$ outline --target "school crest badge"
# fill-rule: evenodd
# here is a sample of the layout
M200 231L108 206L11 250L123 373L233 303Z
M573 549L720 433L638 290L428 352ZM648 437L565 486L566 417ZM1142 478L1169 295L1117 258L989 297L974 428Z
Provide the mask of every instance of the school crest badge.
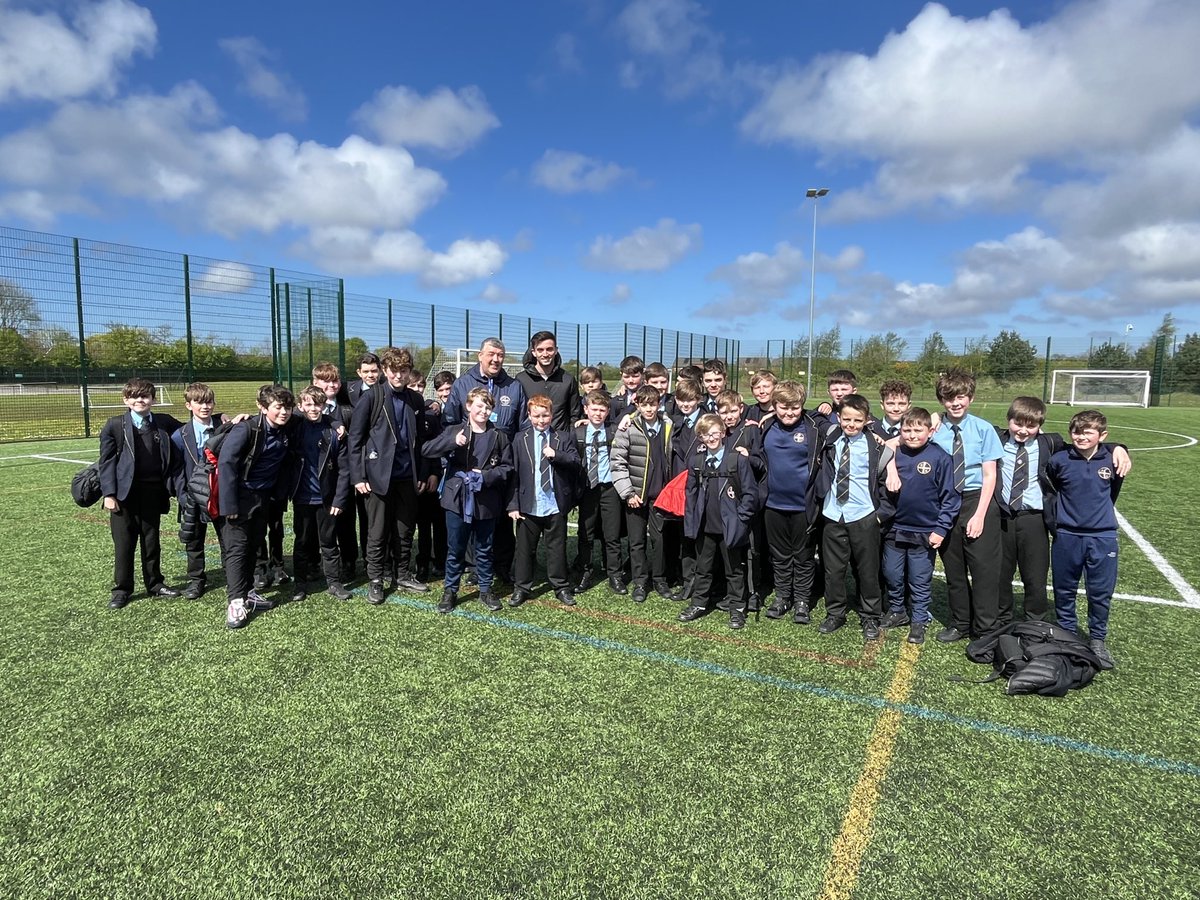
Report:
M928 475L932 470L931 464L926 461L922 461L917 464L916 469L917 472L922 475Z
M1097 474L1100 479L1105 480L1110 480L1113 476L1112 470L1109 467L1105 466L1098 469Z
M725 492L727 497L731 499L737 499L733 488L731 485L727 487Z
M507 395L502 395L499 399L500 406L508 407L511 403L511 398Z
M804 433L798 430L793 436L793 441L799 444L804 443L806 439Z

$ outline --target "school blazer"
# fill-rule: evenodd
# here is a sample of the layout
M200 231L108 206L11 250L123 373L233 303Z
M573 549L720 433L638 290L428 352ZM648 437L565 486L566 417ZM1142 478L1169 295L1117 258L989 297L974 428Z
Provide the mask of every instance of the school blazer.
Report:
M119 503L125 502L133 485L135 468L134 445L135 436L131 411L127 411L106 421L100 433L100 453L98 463L102 497L114 496ZM163 476L162 513L169 510L171 488L174 486L180 461L170 436L181 426L174 417L163 413L152 413L151 428L155 444L158 449Z
M869 469L873 476L870 487L870 495L874 504L877 518L880 523L887 523L894 515L895 509L894 502L886 488L886 465L892 456L892 451L879 443L868 433L865 438L867 442ZM837 472L836 442L842 435L841 427L834 427L825 434L825 442L821 450L821 461L816 483L816 501L822 505L833 485Z
M533 428L527 428L516 436L512 447L516 477L510 480L507 505L508 511L517 510L526 515L536 515L536 494L540 473L540 460L534 457L535 435ZM560 514L567 514L577 504L580 469L580 459L571 433L550 429L550 445L555 451L555 457L550 461L553 479L553 489Z
M684 533L690 539L698 538L704 526L709 479L716 479L719 492L723 542L729 547L741 547L749 544L752 528L752 521L759 508L758 495L754 473L747 458L738 453L726 450L720 464L714 472L708 473L706 466L707 450L702 448L694 453L689 464L685 492Z
M350 475L352 485L367 482L374 493L385 497L389 487L398 438L391 407L390 387L382 382L374 386L363 401L355 404L348 432ZM418 480L433 472L422 452L422 446L429 434L431 423L425 415L423 398L406 388L402 393L405 426L409 439L408 451L414 489ZM375 422L371 421L374 404L369 395L376 391L384 391L383 409Z
M352 490L350 482L348 440L345 435L339 437L338 432L341 423L324 414L321 423L322 433L318 443L318 478L323 504L327 507L335 507L344 511L351 504ZM289 496L294 498L298 491L303 471L299 457L302 452L298 447L297 459ZM298 428L295 438L298 442L302 440ZM302 422L299 428L305 428L309 426Z
M475 517L485 519L497 519L506 515L506 503L509 493L508 483L514 472L512 448L506 435L490 423L484 432L477 434L470 431L470 425L465 423L443 429L440 434L425 443L421 451L427 459L445 458L445 475L441 495L441 507L462 516L464 505L464 481L454 476L459 472L480 469L483 481L482 489L475 495ZM466 433L468 437L467 446L457 446L456 435Z
M736 451L739 447L747 450L751 466L756 478L760 480L765 477L767 463L762 448L762 432L760 427L747 425L744 421L733 428L727 436L724 443L727 452Z
M349 382L345 389L348 399L349 404L352 408L357 406L360 399L364 396L369 396L369 390L364 392L364 384L361 379L357 379Z
M221 445L217 469L219 515L241 515L241 488L246 476L263 451L266 426L265 416L261 413L234 426ZM288 446L274 486L269 493L273 500L282 501L288 497L295 476L296 430L300 420L294 415L281 430L288 439Z
M694 429L684 424L687 417L678 413L673 419L674 427L671 443L671 478L676 477L686 470L692 455L701 445Z
M181 460L181 466L173 483L172 491L181 505L185 502L186 487L196 464L200 461L200 451L196 443L192 420L190 419L173 433L171 439ZM212 417L214 430L213 435L226 431L231 427L225 415L213 412Z
M591 488L587 480L587 460L588 444L587 435L588 423L574 427L575 445L579 468L579 477L578 492L580 496ZM611 472L612 445L616 432L616 427L606 422L604 426L604 443L608 449L610 466L610 478Z

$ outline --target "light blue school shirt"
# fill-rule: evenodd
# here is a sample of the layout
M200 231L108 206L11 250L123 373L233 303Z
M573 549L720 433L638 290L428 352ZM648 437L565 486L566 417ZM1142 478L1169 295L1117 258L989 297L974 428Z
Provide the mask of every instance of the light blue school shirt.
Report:
M1005 454L994 426L980 418L968 413L958 425L961 429L965 467L963 491L978 491L983 487L982 464L986 461L999 461ZM930 439L949 454L953 455L954 435L949 417L944 417L940 426Z
M842 434L836 441L833 448L832 467L833 476L829 491L824 499L822 514L833 521L855 522L875 513L875 509L870 490L872 481L867 435L863 432L851 439ZM846 504L839 503L837 496L837 469L843 448L848 442L850 449L850 494Z

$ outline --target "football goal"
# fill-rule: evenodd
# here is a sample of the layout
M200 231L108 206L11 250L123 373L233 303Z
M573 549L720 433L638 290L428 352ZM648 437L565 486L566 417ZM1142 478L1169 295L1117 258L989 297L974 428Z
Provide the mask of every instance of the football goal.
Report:
M1086 407L1099 406L1129 406L1148 407L1150 391L1150 372L1146 370L1079 370L1062 369L1052 371L1050 402Z
M98 385L80 385L78 389L79 398L81 409L85 405L91 409L120 409L124 407L123 394L123 385L100 384ZM169 407L173 405L172 396L176 385L169 390L166 384L157 384L156 391L155 407Z

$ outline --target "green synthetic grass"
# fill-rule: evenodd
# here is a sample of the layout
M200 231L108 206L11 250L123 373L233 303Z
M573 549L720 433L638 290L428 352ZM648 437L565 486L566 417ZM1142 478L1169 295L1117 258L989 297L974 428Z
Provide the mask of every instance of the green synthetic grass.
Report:
M674 622L679 606L654 596L640 607L599 587L582 596L580 612L538 603L490 615L464 591L463 616L438 616L428 595L370 608L361 596L342 604L323 594L258 616L240 633L223 628L223 578L217 570L202 601L138 599L123 611L107 610L112 547L102 510L74 508L67 493L72 464L14 457L35 453L94 460L95 441L59 441L1 447L0 661L0 897L815 897L826 867L899 657L902 634L867 652L853 626L829 636L766 617L733 635L719 613L685 627ZM1069 698L1005 697L1001 684L958 683L949 676L981 678L988 672L932 639L923 649L858 875L857 897L1193 897L1200 877L1200 704L1195 656L1200 610L1115 600L1109 638L1120 667ZM1186 579L1200 582L1198 448L1136 453L1118 508ZM1198 435L1200 411L1115 410L1111 436L1136 449L1171 442L1139 427ZM1178 593L1131 542L1122 539L1119 592L1178 600ZM164 571L180 584L186 566L169 517L163 519ZM937 581L935 611L944 612L944 583ZM1068 411L1051 408L1052 426L1064 423Z

